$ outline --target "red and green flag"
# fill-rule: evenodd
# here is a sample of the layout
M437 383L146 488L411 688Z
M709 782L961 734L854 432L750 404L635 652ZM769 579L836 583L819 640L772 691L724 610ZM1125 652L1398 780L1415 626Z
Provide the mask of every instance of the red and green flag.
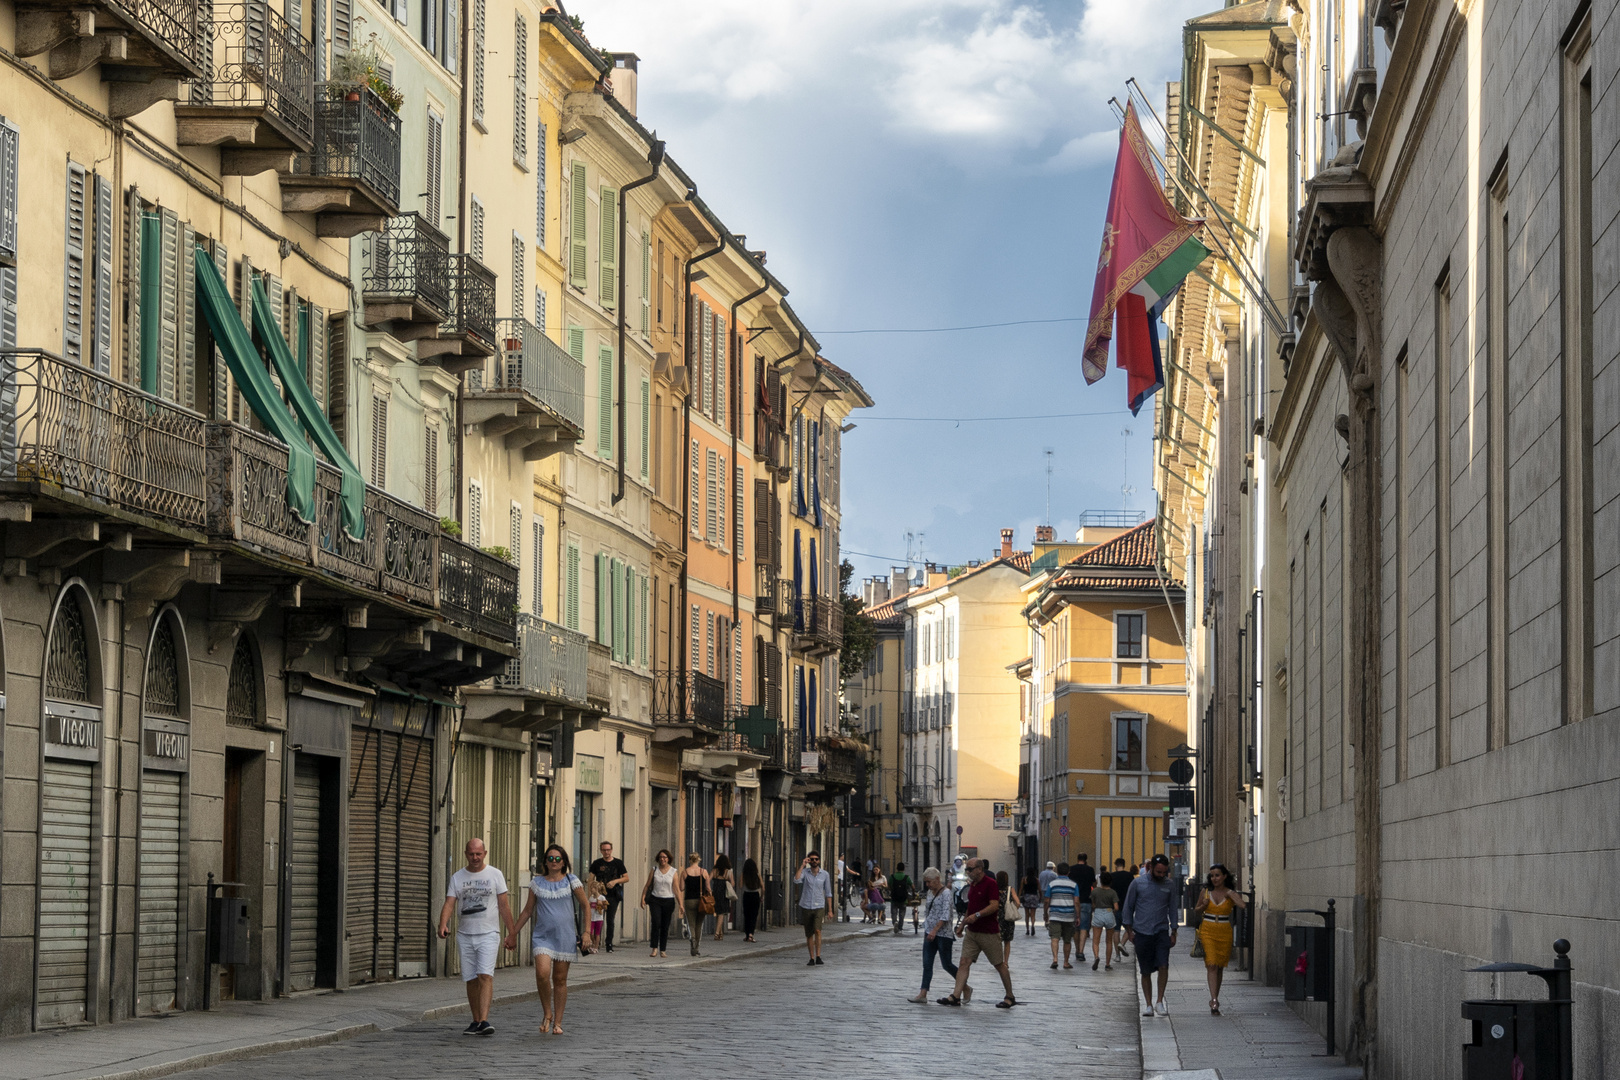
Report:
M1163 383L1157 322L1165 305L1186 276L1210 254L1195 236L1203 221L1183 218L1168 201L1150 157L1148 146L1132 105L1128 104L1116 163L1083 356L1083 372L1088 385L1104 377L1110 341L1114 342L1117 366L1127 371L1129 400L1133 414Z

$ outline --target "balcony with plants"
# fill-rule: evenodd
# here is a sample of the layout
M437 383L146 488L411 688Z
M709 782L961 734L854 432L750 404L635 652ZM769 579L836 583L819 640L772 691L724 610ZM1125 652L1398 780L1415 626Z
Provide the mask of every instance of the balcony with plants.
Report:
M522 450L526 460L537 460L559 450L566 450L584 436L584 367L525 318L505 318L496 322L497 352L465 375L464 424L481 426L485 439L500 438L508 450Z
M14 53L25 58L48 53L44 68L51 80L68 80L100 64L101 79L109 86L109 115L114 119L130 118L162 100L181 100L184 82L202 76L208 65L208 43L205 28L207 10L195 0L85 0L70 5L50 0L23 0L15 5Z
M285 213L314 213L319 236L341 238L382 229L387 219L398 213L400 199L402 94L388 83L375 50L363 47L335 58L331 80L314 88L313 140L310 152L296 156L292 173L281 178L282 206Z
M308 153L313 146L315 117L314 44L263 0L214 3L207 23L209 62L205 74L192 82L175 109L178 145L220 147L220 174L247 176L273 170L284 175L292 173L298 153Z

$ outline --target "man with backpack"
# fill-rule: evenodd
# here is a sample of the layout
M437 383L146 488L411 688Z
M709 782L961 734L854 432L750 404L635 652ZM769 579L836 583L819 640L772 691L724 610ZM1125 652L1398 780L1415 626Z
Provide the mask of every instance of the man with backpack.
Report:
M888 878L889 900L895 935L900 934L912 890L912 881L905 872L905 864L897 861L894 874Z

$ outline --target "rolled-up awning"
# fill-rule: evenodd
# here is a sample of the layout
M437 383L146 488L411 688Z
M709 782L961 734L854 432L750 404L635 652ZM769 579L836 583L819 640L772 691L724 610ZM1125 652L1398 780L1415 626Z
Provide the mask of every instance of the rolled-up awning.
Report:
M342 474L343 528L354 539L363 539L365 531L364 497L365 487L363 479L312 393L303 371L293 357L273 314L262 281L255 279L252 288L253 324L260 338L265 343L294 412L323 454Z
M261 362L249 334L212 259L199 245L193 251L199 304L240 391L250 407L274 436L287 445L289 451L287 489L288 505L302 521L313 522L315 517L314 492L316 466L314 454L305 439L298 423L276 392L268 371Z

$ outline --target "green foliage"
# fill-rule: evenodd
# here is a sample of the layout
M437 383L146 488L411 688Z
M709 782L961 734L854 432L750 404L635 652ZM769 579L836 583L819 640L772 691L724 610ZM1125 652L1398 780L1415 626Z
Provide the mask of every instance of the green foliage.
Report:
M441 529L443 533L457 539L461 538L463 534L461 525L454 518L446 517L442 517L439 522Z
M511 562L511 555L510 551L507 547L498 545L494 545L482 548L483 552L504 562Z
M859 673L876 647L875 631L872 620L864 612L864 600L850 591L854 569L851 563L846 560L840 564L840 592L843 609L843 639L840 657L840 679L845 681Z

